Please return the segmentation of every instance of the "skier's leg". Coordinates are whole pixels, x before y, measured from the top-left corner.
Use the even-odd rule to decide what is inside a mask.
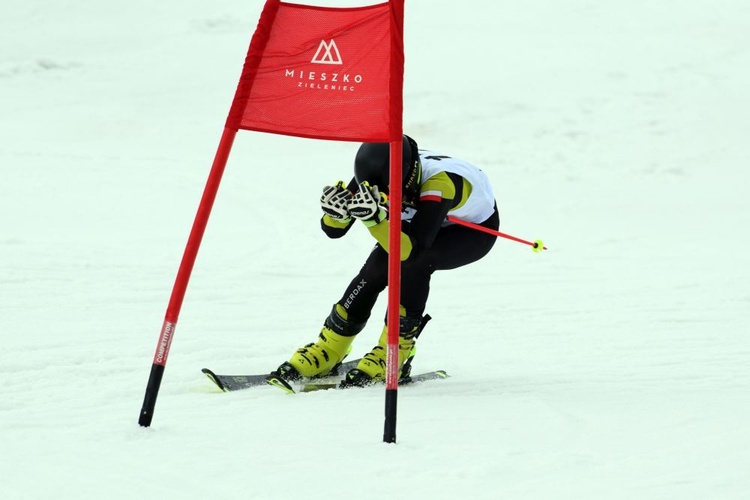
[[[416,339],[426,321],[423,315],[429,293],[431,276],[436,270],[454,269],[474,262],[485,256],[492,248],[496,240],[494,236],[462,226],[450,226],[440,230],[432,246],[426,251],[416,255],[402,264],[401,273],[400,321],[399,330],[399,371],[403,367],[404,363],[416,353]],[[350,383],[362,385],[373,380],[379,380],[385,378],[387,338],[387,324],[382,332],[377,345],[359,362],[357,367],[346,376]],[[498,216],[496,210],[492,217],[483,223],[487,228],[498,229]]]
[[[341,298],[333,307],[324,324],[316,342],[310,343],[298,349],[287,362],[283,363],[275,372],[283,378],[291,380],[327,375],[348,355],[355,337],[365,326],[379,294],[385,287],[387,282],[387,253],[379,246],[373,250],[357,276],[352,280]]]

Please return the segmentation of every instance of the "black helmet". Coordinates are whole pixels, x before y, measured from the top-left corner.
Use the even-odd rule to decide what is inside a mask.
[[[355,157],[354,172],[357,183],[366,181],[373,185],[377,185],[380,191],[389,194],[389,168],[390,150],[389,143],[362,143]],[[410,137],[404,134],[402,146],[402,174],[403,202],[412,204],[418,195],[421,175],[421,165],[419,157],[417,143]]]

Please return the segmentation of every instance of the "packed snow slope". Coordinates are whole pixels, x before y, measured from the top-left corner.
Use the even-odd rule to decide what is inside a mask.
[[[491,254],[473,266],[434,275],[428,311],[434,318],[420,339],[415,371],[446,369],[452,378],[399,390],[397,444],[383,444],[384,396],[382,388],[286,395],[270,386],[226,395],[215,390],[199,369],[246,373],[271,371],[298,347],[314,340],[326,315],[374,244],[364,228],[355,228],[344,240],[328,240],[318,228],[321,187],[349,176],[356,145],[243,132],[238,134],[185,299],[151,428],[136,424],[156,343],[179,263],[262,4],[261,0],[129,2],[4,0],[0,6],[0,396],[0,498],[7,499],[477,499],[744,499],[750,490],[749,254],[750,4],[744,0],[688,0],[678,3],[639,0],[409,1],[406,7],[405,129],[423,146],[473,161],[489,175],[497,194],[503,230],[525,239],[543,239],[551,250],[536,255],[523,245],[500,239]],[[377,341],[385,308],[383,297],[352,353],[362,355]]]

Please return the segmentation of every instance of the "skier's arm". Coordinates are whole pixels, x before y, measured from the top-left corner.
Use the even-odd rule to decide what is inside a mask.
[[[334,219],[327,215],[323,215],[321,219],[321,228],[326,235],[330,238],[339,238],[343,236],[348,232],[352,225],[352,220],[350,219],[345,222],[341,222]]]
[[[464,179],[456,174],[442,172],[427,180],[421,187],[417,211],[412,220],[402,228],[401,241],[401,261],[406,261],[431,246],[449,211],[460,203],[464,196],[464,183]],[[387,220],[369,227],[370,232],[384,249],[388,252],[388,224]]]

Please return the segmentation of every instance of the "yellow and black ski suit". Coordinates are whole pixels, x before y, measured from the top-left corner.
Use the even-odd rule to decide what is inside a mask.
[[[466,205],[474,187],[465,177],[441,168],[441,162],[450,163],[450,158],[420,151],[421,158],[429,177],[423,177],[418,198],[402,213],[401,290],[401,305],[405,312],[405,316],[416,319],[423,315],[428,297],[432,272],[440,270],[450,270],[472,263],[487,255],[495,243],[495,236],[463,226],[447,223],[448,214],[460,213],[460,209]],[[369,319],[373,307],[379,295],[387,287],[388,273],[388,221],[384,220],[368,229],[378,242],[360,270],[345,290],[338,303],[346,312],[349,322],[363,324]],[[345,222],[341,222],[324,215],[321,220],[322,229],[329,238],[341,238],[352,227],[354,219]],[[490,191],[489,195],[485,194],[484,204],[490,207],[483,210],[490,215],[484,219],[471,221],[496,231],[499,226],[498,210]],[[352,193],[357,191],[357,183],[353,178],[347,187]]]

